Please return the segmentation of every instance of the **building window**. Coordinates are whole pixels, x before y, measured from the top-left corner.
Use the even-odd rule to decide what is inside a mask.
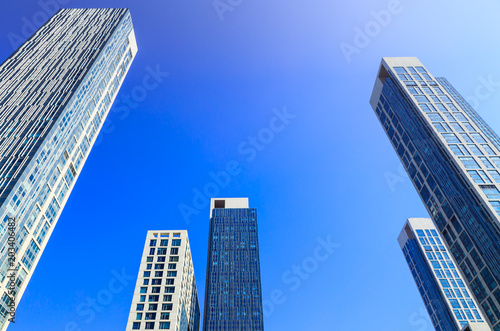
[[[162,309],[160,310],[165,311],[171,311],[172,309],[172,304],[162,304]]]
[[[155,277],[163,277],[163,271],[155,271]]]
[[[165,248],[158,248],[157,250],[157,254],[160,255],[166,255],[167,251],[167,249]]]
[[[453,133],[445,133],[443,134],[442,134],[444,139],[445,139],[447,143],[460,143],[460,141],[457,136]]]
[[[440,114],[436,113],[431,113],[433,114],[427,114],[433,123],[434,122],[444,122],[444,120],[442,116]]]
[[[141,287],[140,289],[140,293],[147,293],[147,287]]]
[[[145,318],[145,320],[155,320],[156,318],[156,313],[146,313]]]
[[[141,320],[142,318],[142,313],[137,313],[136,318],[136,320]]]
[[[152,285],[161,285],[162,279],[153,279],[152,281]]]
[[[152,240],[150,240],[150,247],[156,246],[156,240],[154,239]]]
[[[465,142],[468,143],[474,143],[474,142],[467,133],[460,133],[460,135]]]
[[[484,139],[480,133],[471,133],[471,135],[476,142],[479,143],[487,143],[485,139]]]
[[[457,118],[458,121],[462,122],[466,122],[469,120],[462,114],[464,113],[457,112],[452,114]]]
[[[148,285],[149,283],[149,279],[144,279],[143,284],[144,285]]]
[[[139,302],[140,301],[141,302],[145,302],[146,298],[146,295],[141,295],[140,298]]]
[[[483,192],[487,197],[489,199],[500,199],[500,192],[495,186],[491,185],[482,185],[480,186],[483,191]]]
[[[146,322],[145,329],[148,330],[153,330],[154,328],[155,322]]]
[[[153,248],[151,248],[149,254],[150,255],[154,255],[155,253],[155,249]]]
[[[168,312],[162,312],[160,316],[160,319],[163,320],[168,320],[169,318],[170,313]]]
[[[494,167],[488,159],[487,157],[479,157],[480,159],[487,169],[493,169]]]
[[[177,262],[179,261],[179,257],[177,256],[170,256],[169,258],[169,262]]]
[[[442,125],[444,124],[446,123],[444,123],[434,122],[433,124],[435,128],[436,128],[438,132],[442,133],[444,132],[448,132],[448,130],[446,130],[446,128]]]
[[[447,110],[445,106],[441,103],[439,103],[440,101],[438,97],[436,96],[431,96],[431,98],[432,98],[434,102],[438,102],[434,105],[437,107],[439,111],[443,112],[447,112]]]
[[[500,214],[500,201],[490,201],[490,203],[495,211],[496,211],[499,216]]]
[[[163,302],[171,302],[172,300],[172,295],[163,295]]]
[[[155,304],[149,304],[148,310],[151,311],[155,311],[157,310],[157,306],[159,305]]]
[[[172,242],[172,246],[181,246],[181,239],[173,239]]]
[[[173,286],[167,286],[169,287],[165,287],[165,293],[175,293],[175,287]]]
[[[472,152],[474,155],[478,155],[480,156],[484,155],[480,149],[479,149],[477,145],[473,144],[469,144],[468,147]]]
[[[419,104],[420,108],[425,112],[430,112],[433,110],[426,104]]]
[[[493,162],[497,168],[500,168],[500,157],[494,156],[490,157],[490,158]]]
[[[474,158],[470,157],[460,157],[460,159],[464,165],[466,169],[480,169],[479,165],[475,160]]]
[[[141,323],[139,322],[133,322],[132,329],[135,330],[139,330],[140,328]]]
[[[168,239],[164,239],[160,241],[160,246],[168,246]]]
[[[178,248],[171,248],[171,253],[169,254],[174,255],[178,255]]]
[[[481,145],[481,147],[486,151],[488,155],[496,155],[495,151],[488,145],[486,144]]]
[[[473,170],[469,170],[468,172],[471,177],[474,181],[476,183],[480,184],[484,184],[485,182],[482,177],[481,177],[477,171]]]
[[[171,270],[175,270],[176,268],[176,263],[169,263],[168,265],[168,269]]]
[[[143,311],[144,309],[144,304],[137,304],[136,309],[138,311]]]
[[[488,176],[487,176],[485,171],[481,170],[479,170],[479,174],[481,175],[485,182],[491,184],[492,182]]]
[[[476,131],[474,127],[468,122],[464,122],[462,123],[464,127],[465,125],[466,130],[470,132],[474,132]]]
[[[453,308],[461,308],[460,304],[459,304],[458,300],[454,299],[452,299],[448,301],[451,303],[451,304]]]
[[[153,286],[151,294],[152,293],[160,293],[160,287],[154,287]]]
[[[170,329],[170,322],[160,322],[159,329]]]
[[[448,280],[444,279],[441,279],[439,280],[443,288],[450,288],[450,284],[449,284]]]

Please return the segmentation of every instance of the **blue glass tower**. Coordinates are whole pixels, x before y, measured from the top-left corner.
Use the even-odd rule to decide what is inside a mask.
[[[231,199],[211,199],[209,242],[205,294],[203,331],[230,331],[241,330],[264,331],[260,270],[257,218],[256,208],[248,208],[248,198],[233,198]]]
[[[51,18],[8,58],[0,66],[0,244],[3,248],[0,253],[0,330],[5,330],[13,308],[18,304],[87,158],[136,53],[137,48],[129,9],[62,9]],[[7,242],[13,242],[14,256],[8,256]],[[9,218],[15,219],[15,226],[7,231]],[[15,293],[7,293],[8,288],[13,289]]]
[[[463,278],[459,273],[455,262],[448,251],[434,225],[430,219],[424,219],[412,218],[407,221],[398,238],[399,243],[430,317],[436,331],[459,331],[464,327],[468,325],[475,328],[487,326],[475,300],[471,297],[470,290],[465,284]]]
[[[500,329],[500,139],[450,84],[446,79],[433,77],[417,58],[383,58],[376,80],[370,103],[431,217],[457,264],[491,328],[496,331]]]

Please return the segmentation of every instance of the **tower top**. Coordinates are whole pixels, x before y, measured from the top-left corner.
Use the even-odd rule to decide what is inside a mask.
[[[211,199],[210,210],[210,217],[212,217],[212,210],[215,208],[249,208],[249,205],[248,198],[213,198]]]

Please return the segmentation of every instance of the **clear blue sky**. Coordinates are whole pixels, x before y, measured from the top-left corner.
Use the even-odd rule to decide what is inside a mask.
[[[114,277],[113,270],[136,278],[147,229],[188,229],[190,238],[200,299],[203,303],[209,211],[201,202],[187,225],[178,207],[182,204],[193,206],[194,191],[214,182],[209,173],[223,171],[234,159],[242,170],[219,189],[218,197],[249,197],[251,207],[258,208],[263,292],[266,312],[266,330],[432,330],[423,305],[396,240],[406,217],[426,217],[426,212],[409,180],[399,174],[400,163],[368,103],[381,56],[416,56],[437,76],[446,76],[464,96],[474,97],[482,78],[500,82],[500,5],[499,1],[357,0],[349,1],[243,0],[220,18],[211,1],[58,0],[68,7],[130,7],[140,50],[120,91],[119,98],[139,92],[149,69],[170,73],[159,78],[159,85],[128,107],[122,100],[109,115],[106,133],[91,153],[18,308],[17,321],[9,330],[63,331],[69,325],[78,325],[80,330],[125,330],[136,279],[127,283],[108,303],[91,309],[85,306],[86,298],[96,298]],[[14,51],[10,39],[42,20],[44,7],[32,0],[4,2],[0,16],[0,59],[5,59]],[[492,84],[490,95],[477,103],[479,113],[500,133],[500,86]],[[269,129],[277,112],[285,109],[292,115],[271,138]],[[314,258],[320,239],[339,244],[320,259]],[[358,47],[348,62],[339,45]],[[259,136],[266,142],[250,152],[251,137]],[[357,29],[369,28],[370,39],[356,38]],[[296,265],[307,268],[301,279],[293,275]],[[391,9],[391,17],[371,13]]]

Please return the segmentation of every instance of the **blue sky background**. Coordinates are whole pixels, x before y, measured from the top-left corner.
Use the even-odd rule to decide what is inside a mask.
[[[234,159],[243,169],[218,193],[218,197],[249,197],[251,206],[258,209],[262,276],[266,330],[433,330],[396,239],[407,217],[428,216],[368,103],[381,56],[417,56],[435,76],[445,76],[471,102],[496,132],[500,132],[500,84],[490,86],[490,95],[479,101],[475,92],[482,80],[500,81],[500,3],[496,1],[399,1],[359,0],[347,1],[243,0],[220,18],[210,0],[199,1],[59,0],[63,7],[130,7],[139,48],[139,52],[117,98],[137,93],[149,68],[170,74],[125,112],[124,100],[114,106],[99,144],[94,147],[18,308],[17,321],[9,330],[124,330],[126,324],[147,229],[188,229],[200,299],[203,303],[209,212],[208,205],[200,208],[187,225],[178,207],[182,204],[193,206],[194,189],[202,190],[213,181],[209,172],[220,172]],[[5,3],[0,14],[0,60],[8,57],[14,49],[10,40],[16,35],[23,39],[23,26],[40,25],[45,9],[52,13],[56,7],[25,0]],[[250,160],[237,149],[251,137],[266,131],[277,110],[285,109],[296,116]],[[339,47],[343,42],[355,46],[356,29],[375,28],[373,13],[390,8],[395,11],[348,60]],[[92,308],[95,314],[89,314],[86,298],[96,298],[115,276],[112,270],[133,277],[108,304]],[[340,244],[324,261],[312,260],[320,239]],[[282,279],[304,262],[311,272],[293,284]],[[280,293],[280,300],[272,300],[273,294]],[[79,305],[86,314],[77,314]]]

